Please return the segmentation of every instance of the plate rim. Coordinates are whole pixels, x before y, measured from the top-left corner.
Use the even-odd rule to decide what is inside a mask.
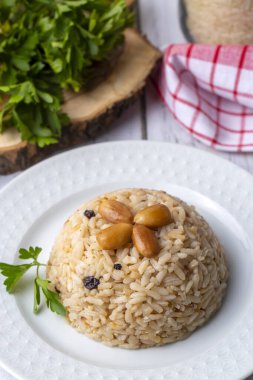
[[[99,147],[114,145],[118,146],[119,144],[126,145],[124,144],[137,145],[167,145],[172,147],[183,148],[202,154],[207,157],[215,158],[225,163],[234,168],[238,171],[239,170],[244,174],[245,174],[253,179],[253,175],[245,169],[230,161],[226,158],[216,155],[215,152],[211,152],[197,147],[181,143],[175,143],[163,141],[143,140],[130,140],[120,140],[108,141],[91,144],[69,149],[46,158],[41,161],[22,171],[18,172],[17,176],[13,178],[6,184],[0,189],[0,195],[11,186],[18,181],[25,176],[30,174],[31,172],[36,171],[38,167],[46,166],[48,162],[56,160],[57,161],[61,158],[70,155],[75,152],[86,150],[93,149],[98,146]]]

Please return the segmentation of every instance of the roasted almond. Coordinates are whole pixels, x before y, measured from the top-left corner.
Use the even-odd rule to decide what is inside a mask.
[[[105,250],[111,250],[118,249],[123,247],[131,241],[133,227],[131,224],[123,223],[118,223],[107,228],[98,233],[96,237],[98,243],[101,248]]]
[[[107,221],[111,223],[132,223],[133,221],[133,216],[131,212],[128,207],[124,204],[115,200],[103,200],[100,204],[99,208],[99,212],[103,218]]]
[[[144,225],[151,228],[156,228],[164,226],[172,222],[172,219],[170,211],[165,205],[160,204],[156,204],[156,205],[151,206],[144,209],[139,212],[135,215],[134,222],[141,225]]]
[[[133,242],[136,248],[141,255],[150,258],[155,256],[159,253],[160,249],[158,240],[154,232],[147,227],[143,225],[135,225],[133,228],[133,232],[132,239],[133,237]]]

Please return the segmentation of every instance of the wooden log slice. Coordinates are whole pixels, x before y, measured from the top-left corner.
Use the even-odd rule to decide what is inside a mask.
[[[125,32],[125,45],[124,50],[110,76],[93,89],[87,92],[81,92],[77,94],[69,93],[62,107],[63,112],[67,113],[71,121],[71,125],[63,129],[62,136],[58,143],[44,148],[40,148],[35,145],[21,140],[19,133],[15,128],[11,128],[5,131],[0,137],[0,174],[6,174],[25,169],[37,162],[61,150],[83,144],[88,138],[93,137],[102,129],[105,129],[122,114],[122,112],[135,102],[139,94],[144,88],[148,78],[155,67],[161,56],[160,51],[150,44],[147,39],[142,36],[134,29],[127,29]]]
[[[133,8],[136,2],[135,0],[126,0],[127,7],[128,6],[131,10]]]

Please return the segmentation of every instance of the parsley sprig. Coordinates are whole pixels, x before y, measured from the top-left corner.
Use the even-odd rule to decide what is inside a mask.
[[[115,47],[122,45],[124,28],[133,24],[133,15],[127,8],[124,0],[0,0],[0,133],[12,126],[16,127],[21,135],[22,139],[36,144],[41,147],[57,142],[61,135],[62,126],[69,124],[66,115],[61,113],[61,104],[63,100],[63,89],[72,89],[76,92],[95,76],[96,63],[106,60]]]
[[[0,271],[3,276],[6,277],[4,284],[6,286],[6,290],[10,293],[14,292],[16,284],[24,275],[31,267],[36,267],[36,277],[34,280],[34,305],[33,309],[35,314],[39,313],[38,312],[41,301],[41,293],[44,294],[45,299],[47,307],[52,311],[60,315],[65,316],[66,314],[66,310],[61,302],[59,295],[55,292],[51,291],[49,288],[50,281],[46,279],[41,278],[39,274],[39,270],[41,266],[47,266],[39,262],[38,261],[38,257],[42,250],[41,248],[37,247],[31,247],[27,250],[22,248],[19,251],[19,258],[23,260],[28,260],[32,259],[33,261],[25,264],[17,265],[13,265],[0,262]]]

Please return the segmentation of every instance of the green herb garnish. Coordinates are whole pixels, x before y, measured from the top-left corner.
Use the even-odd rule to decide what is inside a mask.
[[[44,295],[47,307],[52,311],[60,315],[65,316],[66,314],[66,310],[62,304],[60,299],[58,293],[51,291],[48,287],[50,280],[42,279],[39,275],[39,268],[46,265],[38,262],[38,257],[42,250],[41,248],[37,247],[30,247],[29,250],[23,249],[23,248],[19,250],[19,258],[23,260],[27,260],[32,259],[33,261],[29,263],[25,264],[17,265],[12,265],[4,263],[0,263],[0,271],[2,275],[6,277],[4,284],[6,286],[6,290],[10,293],[13,293],[16,284],[31,267],[36,267],[36,277],[34,281],[34,305],[33,309],[35,314],[38,312],[39,306],[41,302],[41,290]]]
[[[133,23],[133,15],[127,8],[124,0],[1,0],[0,5],[0,133],[11,126],[16,126],[21,135],[22,139],[37,144],[41,147],[49,144],[56,143],[61,135],[62,127],[68,123],[67,117],[60,111],[63,98],[63,89],[71,89],[78,91],[92,75],[92,69],[95,63],[106,59],[111,51],[123,42],[123,30]]]

